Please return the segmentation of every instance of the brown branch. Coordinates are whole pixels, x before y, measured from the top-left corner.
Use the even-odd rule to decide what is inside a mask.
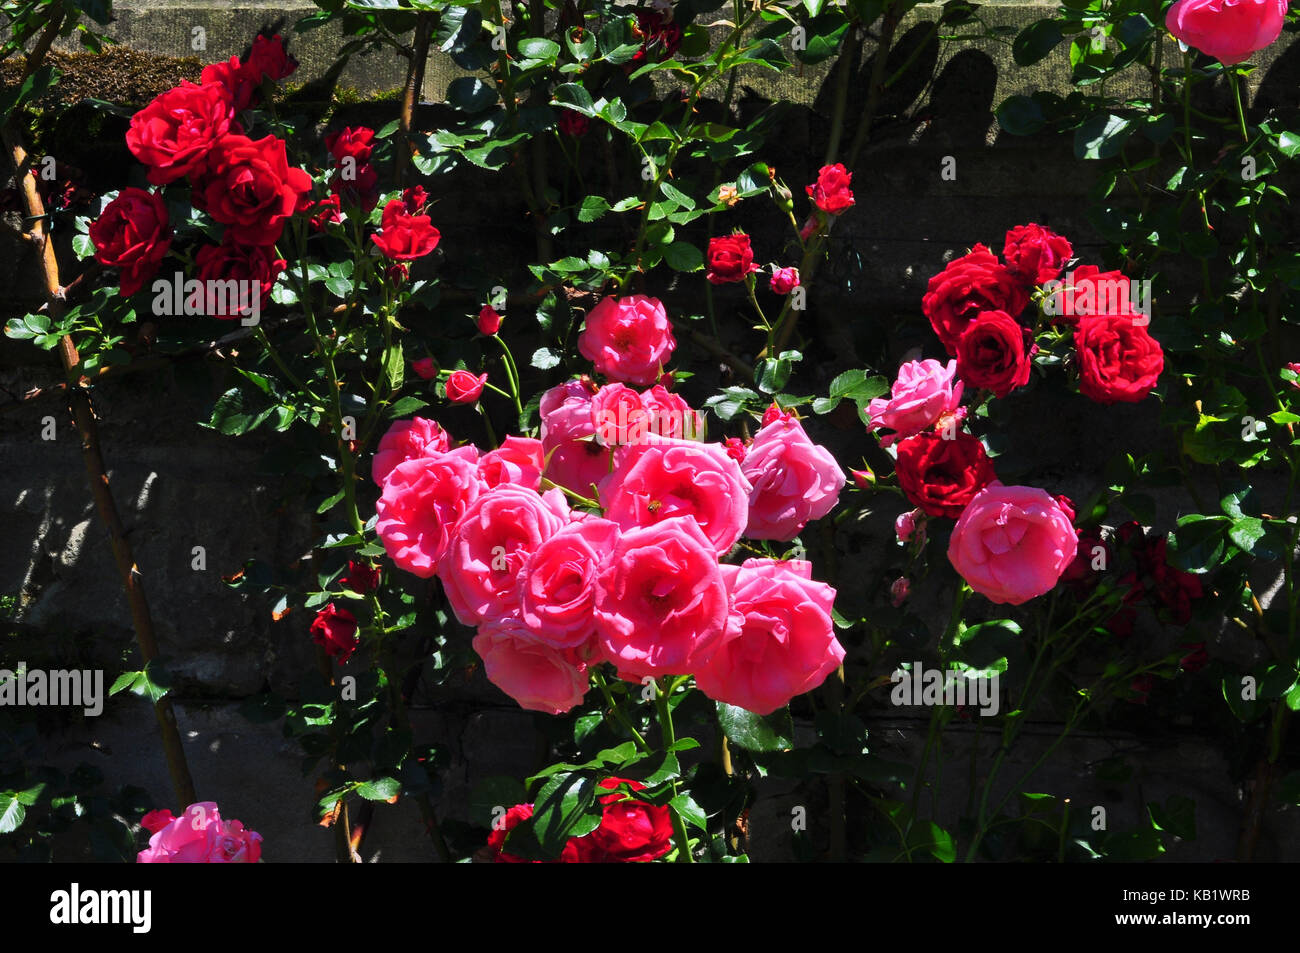
[[[398,184],[404,186],[408,184],[407,180],[412,152],[411,133],[413,125],[415,106],[421,91],[433,30],[432,13],[422,12],[417,15],[412,54],[409,60],[400,113],[400,144],[396,154]]]
[[[155,660],[159,653],[141,575],[114,500],[100,447],[98,429],[89,398],[82,385],[84,379],[77,370],[81,360],[71,337],[64,335],[57,350],[70,382],[67,392],[69,407],[82,443],[83,457],[98,513],[109,534],[112,550],[129,604],[138,645],[145,664]],[[3,142],[11,157],[38,252],[47,299],[47,309],[52,322],[59,322],[66,310],[66,297],[59,279],[58,261],[46,225],[46,212],[34,178],[28,174],[31,161],[23,136],[10,119],[3,127]],[[179,811],[197,801],[170,699],[164,696],[154,706]],[[27,59],[27,76],[35,70],[57,31],[58,23],[53,21]]]

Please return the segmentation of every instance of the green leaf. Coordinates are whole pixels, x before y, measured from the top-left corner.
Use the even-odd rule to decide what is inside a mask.
[[[428,402],[421,398],[413,396],[407,396],[399,399],[388,407],[386,413],[389,418],[398,418],[414,412],[428,406]]]
[[[555,102],[593,118],[598,115],[590,93],[580,84],[570,83],[557,86],[553,93]]]
[[[496,89],[477,77],[458,77],[449,84],[446,97],[446,101],[455,108],[467,113],[477,113],[496,103],[498,98]]]
[[[1012,44],[1012,52],[1016,63],[1021,66],[1029,66],[1043,59],[1064,39],[1060,23],[1054,19],[1044,19],[1031,24],[1018,34]]]
[[[78,259],[84,259],[90,257],[94,254],[95,250],[93,243],[87,234],[78,234],[73,237],[72,244],[73,249]]]
[[[1107,159],[1118,155],[1125,143],[1137,126],[1137,121],[1112,114],[1102,112],[1094,115],[1076,130],[1074,148],[1076,157],[1082,159]]]
[[[611,206],[605,198],[592,195],[583,199],[576,217],[580,222],[587,223],[598,219],[610,210]]]
[[[1252,553],[1256,544],[1265,534],[1265,529],[1263,521],[1256,517],[1242,517],[1234,522],[1228,533],[1229,538],[1238,548],[1247,553]]]
[[[1293,158],[1300,153],[1300,134],[1288,131],[1284,131],[1279,134],[1277,142],[1279,150],[1288,158]]]
[[[584,836],[599,827],[602,807],[597,799],[597,787],[594,779],[577,773],[559,773],[550,778],[538,794],[534,805],[533,830],[544,852],[557,857],[570,837]]]
[[[747,750],[760,752],[786,750],[793,746],[793,725],[788,706],[766,716],[761,716],[739,707],[716,702],[719,723],[728,739],[733,743]]]
[[[758,376],[757,385],[760,391],[767,394],[775,394],[782,390],[789,379],[792,368],[791,361],[779,358],[768,358],[762,361],[758,369]]]
[[[367,800],[378,801],[388,801],[399,794],[401,790],[401,783],[394,777],[381,777],[359,783],[356,788],[356,793]]]
[[[692,272],[701,270],[704,266],[704,257],[702,252],[693,244],[683,241],[674,241],[664,249],[664,260],[673,270],[681,272]]]
[[[538,60],[553,63],[560,53],[560,45],[553,40],[537,37],[530,37],[520,41],[518,49],[522,57],[529,60]]]
[[[25,809],[13,792],[7,791],[0,791],[0,834],[12,833],[21,825],[25,817]]]
[[[392,342],[383,359],[384,377],[389,393],[401,389],[404,379],[404,370],[405,364],[402,344],[400,340]]]
[[[1030,97],[1022,95],[1013,95],[1004,100],[996,111],[996,117],[1000,125],[1007,133],[1017,136],[1030,136],[1040,131],[1046,126],[1047,121],[1040,104]]]
[[[109,688],[109,695],[112,696],[117,694],[132,687],[136,681],[143,673],[139,671],[133,671],[124,673],[117,678]]]
[[[682,793],[671,799],[670,804],[686,822],[702,831],[707,832],[707,816],[704,810],[686,793]]]
[[[532,356],[530,363],[534,367],[542,370],[546,370],[555,367],[559,365],[561,361],[561,355],[555,351],[546,347],[542,347],[537,349]]]
[[[1224,517],[1210,517],[1193,514],[1178,521],[1177,529],[1169,534],[1169,562],[1176,568],[1197,574],[1207,573],[1218,565],[1227,545],[1223,535],[1229,521]]]
[[[1011,620],[997,620],[975,624],[971,626],[961,625],[954,640],[961,660],[977,669],[985,669],[1006,657],[1022,633],[1020,625]]]

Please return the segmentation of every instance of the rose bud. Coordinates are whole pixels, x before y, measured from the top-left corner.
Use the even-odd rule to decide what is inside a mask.
[[[739,463],[743,463],[747,449],[745,444],[740,438],[732,437],[724,440],[724,446],[728,455]]]
[[[895,608],[899,608],[908,597],[910,593],[910,582],[906,576],[897,578],[891,585],[890,590],[891,605]]]
[[[453,372],[448,378],[445,386],[447,399],[455,403],[470,403],[476,401],[481,394],[487,379],[486,373],[476,377],[468,371],[458,370]]]
[[[779,295],[787,295],[796,287],[800,285],[800,276],[797,268],[793,267],[774,268],[770,283],[770,290]]]
[[[497,334],[502,321],[502,316],[489,305],[485,305],[481,310],[477,319],[477,326],[480,332],[489,336]]]
[[[336,608],[334,604],[330,603],[318,613],[310,628],[310,632],[315,643],[323,647],[328,655],[336,658],[341,663],[346,662],[358,645],[357,631],[358,627],[356,618],[349,610]]]
[[[432,379],[437,376],[437,367],[431,356],[411,361],[411,366],[416,375],[422,379],[427,380]]]
[[[918,521],[922,512],[918,509],[911,511],[905,512],[896,518],[895,529],[899,542],[905,543],[913,539],[916,531]]]
[[[864,470],[849,470],[852,476],[855,484],[859,489],[866,490],[875,486],[876,480],[876,476],[868,465]]]
[[[359,594],[365,594],[377,589],[380,581],[380,569],[366,562],[349,561],[347,574],[345,580],[348,589]]]

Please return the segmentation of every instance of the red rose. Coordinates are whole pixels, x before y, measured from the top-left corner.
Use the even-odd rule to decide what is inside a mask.
[[[246,66],[260,81],[263,76],[275,81],[282,80],[290,75],[297,69],[298,63],[287,51],[280,36],[278,34],[269,37],[262,35],[255,36]]]
[[[1008,269],[1026,285],[1032,287],[1057,278],[1073,255],[1072,246],[1067,239],[1037,224],[1031,223],[1011,229],[1007,234],[1003,254]]]
[[[120,269],[119,284],[123,296],[133,295],[152,277],[169,250],[172,234],[168,221],[168,211],[161,195],[132,187],[121,189],[119,194],[104,210],[98,219],[89,225],[88,234],[95,247],[95,258],[102,264]]]
[[[409,214],[414,215],[419,214],[424,208],[428,201],[427,191],[421,185],[403,189],[401,198],[404,205]]]
[[[1085,396],[1104,405],[1122,402],[1137,403],[1154,391],[1164,366],[1163,353],[1160,345],[1132,315],[1082,316],[1074,334],[1080,372],[1080,391]]]
[[[601,797],[603,812],[600,826],[593,832],[577,841],[579,858],[584,862],[615,863],[651,861],[671,851],[673,833],[670,812],[668,806],[658,806],[632,799],[621,793],[613,793]],[[613,789],[623,784],[635,792],[645,788],[640,782],[609,778],[600,782],[600,788]]]
[[[758,266],[754,264],[754,257],[749,235],[741,233],[737,233],[730,235],[711,238],[708,246],[706,279],[715,284],[719,284],[743,281],[748,275],[758,270]]]
[[[310,628],[313,641],[324,648],[327,654],[337,659],[341,663],[346,662],[358,645],[357,632],[358,626],[354,615],[346,609],[339,609],[332,602],[318,613]]]
[[[957,342],[957,365],[959,377],[969,386],[992,391],[999,399],[1029,382],[1031,367],[1025,344],[1026,330],[1014,319],[1003,311],[989,311],[981,313],[969,323]]]
[[[959,432],[953,440],[945,439],[939,432],[927,431],[912,436],[899,443],[896,469],[900,485],[909,500],[930,516],[959,517],[973,497],[996,478],[993,464],[980,440],[969,433]]]
[[[852,176],[843,165],[839,163],[822,167],[819,172],[817,182],[806,187],[807,194],[811,197],[818,208],[829,215],[839,215],[854,204],[854,198],[850,186]]]
[[[455,403],[469,403],[478,399],[481,394],[487,379],[487,374],[476,377],[468,371],[456,370],[448,378],[445,384],[447,399]]]
[[[380,234],[372,235],[372,240],[387,257],[397,260],[411,260],[428,254],[436,248],[440,238],[440,232],[432,225],[428,215],[410,215],[401,201],[394,199],[385,206],[382,216]]]
[[[302,196],[311,190],[311,177],[303,170],[289,165],[284,141],[270,135],[256,141],[242,135],[227,135],[212,148],[202,188],[202,207],[217,221],[227,226],[227,233],[237,242],[254,245],[272,245],[280,238],[286,220],[293,215]],[[201,194],[196,185],[195,196]]]
[[[489,305],[485,305],[481,310],[477,319],[477,326],[480,332],[486,335],[495,335],[499,330],[502,319],[501,315],[497,312]]]
[[[436,364],[431,356],[411,361],[412,370],[422,379],[427,380],[432,379],[437,376],[437,369]]]
[[[125,138],[130,151],[143,164],[149,167],[148,182],[162,185],[202,171],[210,151],[219,139],[238,126],[232,123],[233,105],[229,91],[219,84],[196,85],[184,80],[181,85],[161,94],[133,116]]]
[[[249,108],[257,102],[260,83],[260,76],[250,70],[235,55],[227,61],[208,65],[202,70],[200,78],[203,85],[217,84],[225,88],[229,94],[234,112],[240,112]]]
[[[327,149],[336,161],[340,162],[346,157],[351,157],[359,165],[366,163],[370,160],[373,150],[374,130],[367,127],[346,127],[341,130],[327,135],[324,140]]]
[[[260,283],[261,295],[258,307],[264,309],[277,278],[287,265],[285,260],[273,258],[273,247],[262,245],[240,245],[228,237],[218,246],[205,246],[198,251],[196,258],[197,271],[195,276],[209,288],[213,287],[207,282],[237,280],[241,291],[227,308],[207,309],[207,316],[224,319],[236,319],[252,307],[252,302],[243,300],[244,282],[254,280]]]
[[[378,173],[370,163],[351,165],[344,163],[342,167],[334,172],[328,183],[329,190],[344,202],[358,207],[367,214],[376,206],[379,197],[378,182]]]
[[[1065,285],[1054,297],[1055,313],[1050,315],[1053,324],[1077,325],[1079,315],[1134,314],[1130,280],[1119,271],[1102,272],[1095,265],[1080,265],[1067,275]]]
[[[957,342],[965,328],[982,311],[1002,311],[1013,317],[1018,317],[1028,303],[1028,294],[1007,268],[1002,265],[986,246],[977,244],[970,253],[949,263],[944,271],[930,279],[923,301],[923,311],[950,355],[956,356]]]
[[[510,831],[522,821],[533,817],[533,804],[519,804],[509,808],[499,822],[495,822],[486,843],[494,863],[528,863],[529,861],[508,853],[504,849],[506,839]]]
[[[577,112],[565,109],[561,113],[557,122],[558,129],[563,134],[573,138],[580,138],[587,132],[590,122],[589,118]]]
[[[636,10],[637,21],[636,32],[643,37],[642,47],[634,55],[630,63],[635,64],[643,60],[651,49],[657,46],[661,49],[664,56],[671,57],[679,48],[683,35],[682,28],[677,24],[666,19],[663,13],[656,10]]]
[[[351,591],[361,594],[365,594],[377,589],[380,582],[381,572],[379,568],[368,563],[349,560],[348,572],[345,578],[346,585]]]
[[[311,212],[310,225],[313,231],[322,232],[326,230],[327,225],[341,221],[341,200],[339,194],[332,194],[320,200],[307,202],[302,210]]]

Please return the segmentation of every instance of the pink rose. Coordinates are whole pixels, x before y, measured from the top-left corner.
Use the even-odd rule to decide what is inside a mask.
[[[649,431],[661,437],[680,438],[691,440],[702,439],[704,434],[704,422],[701,414],[690,407],[682,397],[667,390],[663,384],[657,384],[641,394],[642,405],[650,415]]]
[[[511,613],[517,606],[517,585],[523,565],[535,549],[569,521],[569,509],[560,490],[551,490],[541,495],[530,489],[507,483],[485,491],[470,503],[450,535],[446,549],[438,563],[438,570],[448,599],[457,617],[465,625],[476,626]]]
[[[480,629],[472,642],[473,648],[483,660],[485,673],[490,681],[513,699],[524,709],[558,715],[568,711],[581,702],[588,688],[586,664],[567,652],[531,638],[529,631],[517,617],[505,616]]]
[[[930,428],[943,414],[955,411],[959,406],[964,387],[961,382],[954,383],[958,363],[953,359],[945,366],[937,360],[910,361],[901,366],[889,398],[876,398],[871,400],[868,409],[870,420],[868,430],[892,429],[895,433],[882,437],[881,445],[886,448],[895,442]]]
[[[472,403],[480,397],[487,379],[487,373],[477,376],[465,370],[457,370],[450,374],[445,385],[447,399],[454,403]]]
[[[792,417],[788,419],[777,419],[759,429],[749,448],[742,466],[743,473],[753,487],[749,495],[749,514],[746,535],[753,539],[792,540],[809,521],[822,518],[833,509],[846,480],[844,473],[829,452],[809,439],[799,421]]]
[[[662,366],[671,358],[676,342],[663,304],[658,299],[636,294],[622,298],[606,297],[589,312],[578,342],[580,353],[594,364],[595,370],[612,380],[632,383],[645,387],[659,379]]]
[[[451,531],[471,503],[478,497],[481,488],[477,472],[478,450],[472,447],[462,447],[436,456],[419,458],[400,463],[385,478],[381,498],[376,502],[377,521],[375,527],[388,555],[397,566],[421,578],[429,578],[435,575],[438,561],[446,549]]]
[[[898,578],[891,584],[890,591],[891,605],[895,608],[899,608],[906,600],[910,594],[910,582],[907,577],[903,576]]]
[[[519,578],[517,595],[522,620],[534,638],[558,649],[582,649],[594,636],[594,607],[596,575],[605,555],[613,549],[619,535],[619,527],[611,521],[594,516],[569,524],[541,544],[529,557]]]
[[[592,410],[592,392],[581,380],[571,380],[549,390],[542,396],[539,407],[543,449],[547,462],[545,476],[555,483],[583,496],[595,497],[595,486],[609,473],[610,452],[594,439],[595,433]]]
[[[450,450],[450,437],[434,420],[418,417],[394,422],[380,440],[371,465],[372,478],[377,485],[382,486],[386,478],[397,465],[408,460],[430,457]]]
[[[769,284],[772,292],[779,295],[788,295],[794,288],[799,286],[801,281],[798,269],[794,267],[774,268]]]
[[[1282,30],[1288,7],[1288,0],[1178,0],[1167,12],[1166,25],[1175,38],[1183,43],[1217,59],[1227,67],[1248,59],[1251,55],[1276,41]]]
[[[137,863],[256,863],[260,860],[262,836],[256,832],[246,830],[238,820],[222,821],[216,802],[199,802],[188,806],[182,816],[175,818],[152,834],[148,847],[137,855]]]
[[[896,519],[895,528],[897,537],[900,542],[905,543],[912,540],[919,522],[923,519],[923,512],[918,509],[901,513]]]
[[[786,705],[792,698],[816,688],[844,660],[845,652],[834,636],[831,612],[835,589],[811,578],[811,564],[805,561],[786,562],[769,559],[749,559],[740,566],[722,566],[736,613],[743,615],[743,623],[728,632],[726,637],[695,675],[698,688],[708,697],[764,716]]]
[[[729,621],[729,598],[713,546],[693,518],[677,517],[650,526],[626,531],[608,556],[597,577],[594,613],[597,633],[603,652],[625,679],[691,672],[707,659],[722,637]]]
[[[619,383],[602,386],[591,399],[591,412],[596,440],[604,446],[611,447],[631,443],[640,443],[646,439],[649,417],[639,392]]]
[[[615,469],[601,482],[599,498],[606,517],[625,530],[652,525],[676,517],[691,517],[700,527],[719,557],[729,551],[745,531],[751,486],[737,463],[721,445],[652,437],[644,444],[625,446],[615,453]]]
[[[951,563],[971,587],[995,603],[1018,605],[1052,590],[1077,553],[1077,535],[1061,505],[1042,489],[1020,486],[1006,486],[994,480],[970,501],[953,529],[948,552]]]
[[[416,375],[424,380],[430,380],[437,376],[437,367],[432,357],[426,357],[412,361],[411,366]]]
[[[544,454],[541,442],[535,439],[508,435],[499,448],[484,455],[479,462],[479,476],[486,489],[505,483],[516,484],[538,492],[541,487],[541,476],[544,465]]]

